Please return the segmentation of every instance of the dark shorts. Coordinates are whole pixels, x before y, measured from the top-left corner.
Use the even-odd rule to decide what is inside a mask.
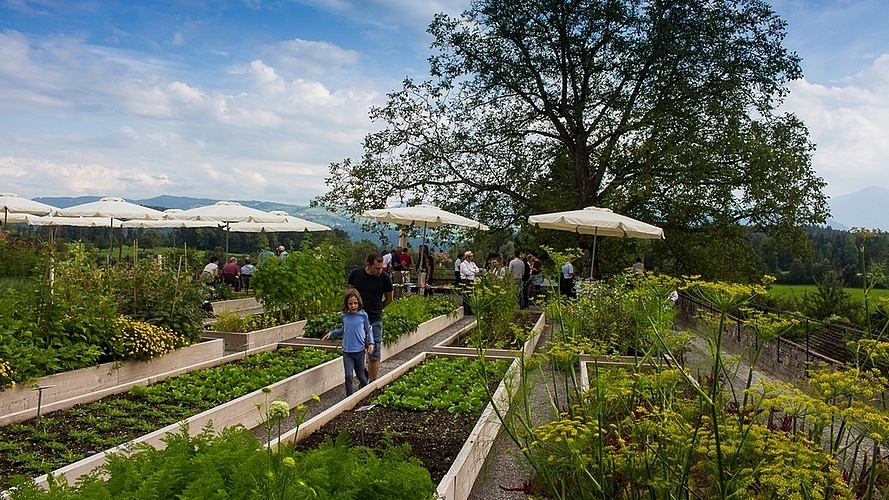
[[[371,322],[372,331],[374,346],[374,350],[373,354],[368,355],[368,360],[373,361],[378,361],[381,359],[382,339],[382,320]]]

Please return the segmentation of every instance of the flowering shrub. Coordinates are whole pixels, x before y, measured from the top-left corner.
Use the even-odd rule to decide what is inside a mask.
[[[141,321],[136,321],[122,316],[117,319],[118,332],[113,335],[109,341],[109,349],[118,360],[136,360],[145,361],[173,351],[188,344],[173,331],[162,327],[149,324]]]

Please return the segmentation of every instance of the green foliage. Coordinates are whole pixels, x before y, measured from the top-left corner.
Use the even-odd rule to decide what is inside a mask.
[[[402,447],[382,451],[379,455],[365,447],[351,447],[345,439],[325,443],[314,450],[296,453],[289,443],[276,451],[271,462],[267,461],[267,450],[248,429],[239,426],[222,430],[217,436],[208,426],[198,435],[190,437],[186,429],[164,437],[165,447],[162,451],[143,444],[125,453],[110,456],[106,465],[74,486],[68,486],[64,480],[52,480],[48,491],[26,482],[19,484],[11,494],[11,500],[62,500],[112,498],[175,498],[186,500],[226,499],[230,500],[331,498],[344,499],[386,498],[411,500],[432,498],[435,488],[427,471],[409,456],[409,449]]]
[[[289,251],[285,259],[270,259],[258,266],[251,282],[257,298],[263,305],[267,313],[280,314],[288,310],[292,310],[291,316],[307,318],[315,314],[336,311],[341,304],[345,278],[345,260],[342,250],[325,241],[314,247],[310,238],[304,238],[299,250]]]
[[[807,298],[807,315],[820,320],[833,316],[844,317],[859,324],[864,323],[861,309],[856,309],[850,294],[844,290],[844,284],[840,275],[834,271],[828,271],[824,276],[822,280],[817,283],[817,293]]]
[[[508,276],[499,277],[486,273],[479,277],[469,286],[464,287],[463,294],[464,300],[469,303],[477,319],[477,331],[473,333],[473,345],[482,347],[513,348],[524,341],[526,336],[520,331],[516,331],[515,319],[519,308],[518,299],[520,291],[518,282]]]
[[[46,256],[50,248],[48,245],[41,244],[36,238],[8,232],[0,231],[0,262],[8,263],[0,269],[0,278],[31,279],[39,278],[46,272]]]
[[[456,307],[454,299],[450,297],[425,297],[416,295],[401,298],[391,303],[383,312],[383,343],[388,345],[393,343],[403,336],[415,332],[420,324],[441,315],[454,315]]]
[[[375,398],[374,403],[384,406],[407,411],[445,410],[452,413],[466,413],[480,410],[488,402],[489,390],[488,384],[492,380],[499,380],[505,372],[508,365],[506,361],[491,361],[471,360],[467,358],[432,358],[425,361],[386,387],[380,395]]]
[[[339,312],[326,313],[316,314],[307,318],[306,324],[304,328],[303,336],[309,338],[320,338],[331,331],[342,326],[342,323]]]
[[[180,375],[147,387],[135,386],[127,397],[113,397],[63,410],[53,416],[66,424],[62,431],[69,433],[69,438],[81,443],[80,449],[102,450],[113,447],[157,429],[191,417],[201,412],[260,389],[310,368],[338,358],[336,353],[307,347],[298,351],[289,348],[282,348],[277,351],[261,353],[233,363]],[[70,461],[57,450],[59,443],[52,436],[35,445],[35,440],[44,427],[39,421],[0,427],[0,447],[26,447],[34,459],[28,464],[16,464],[18,472],[26,472],[31,476],[62,467],[83,457],[79,456]],[[0,491],[8,486],[9,472],[0,468]]]
[[[214,322],[207,325],[207,329],[220,332],[232,332],[245,333],[269,328],[287,323],[288,321],[282,321],[280,316],[268,314],[255,314],[249,313],[242,316],[240,312],[236,310],[226,310],[216,314],[216,318]]]
[[[251,392],[315,366],[338,357],[336,353],[313,348],[305,348],[297,350],[290,348],[283,348],[275,351],[256,354],[236,363],[231,363],[212,368],[184,374],[147,387],[134,387],[131,393],[153,402],[167,400],[171,402],[182,401],[201,404],[209,408]]]
[[[140,342],[152,340],[140,338],[135,329],[129,329],[125,337],[121,337],[120,316],[171,331],[176,336],[167,343],[178,346],[188,345],[200,339],[201,322],[203,317],[201,287],[192,282],[189,274],[160,267],[153,261],[144,261],[133,267],[99,268],[95,262],[95,254],[83,245],[71,245],[65,254],[66,259],[53,259],[54,279],[35,281],[24,291],[10,289],[0,299],[0,359],[6,359],[18,383],[26,382],[45,375],[81,368],[114,359]],[[138,359],[144,359],[149,350],[139,350]]]

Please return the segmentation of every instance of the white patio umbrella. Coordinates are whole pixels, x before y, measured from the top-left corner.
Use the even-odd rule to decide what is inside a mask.
[[[154,229],[181,228],[216,227],[222,225],[218,222],[210,221],[189,220],[183,219],[179,220],[175,219],[162,219],[160,220],[130,220],[122,222],[120,226],[124,228]]]
[[[157,210],[125,201],[123,198],[115,197],[104,197],[99,200],[58,210],[54,215],[65,217],[105,217],[111,219],[111,231],[113,234],[114,223],[113,219],[129,220],[132,219],[143,219],[158,220],[163,218],[163,213]],[[113,251],[113,237],[111,250]]]
[[[247,222],[261,222],[265,223],[278,222],[284,222],[284,217],[274,215],[264,211],[242,205],[236,202],[226,201],[219,201],[213,205],[205,206],[168,214],[169,218],[205,221],[213,221],[225,224],[226,240],[225,252],[227,256],[229,248],[229,227],[232,223]]]
[[[365,211],[361,216],[374,220],[402,225],[423,225],[422,241],[425,246],[426,229],[438,227],[445,225],[455,225],[479,229],[485,231],[489,230],[488,226],[472,219],[452,213],[431,205],[419,205],[410,207],[398,207]]]
[[[456,225],[474,228],[487,231],[489,227],[477,221],[428,205],[420,205],[411,207],[400,207],[365,211],[361,216],[379,221],[403,225],[421,225],[425,228],[433,228],[445,225]]]
[[[163,212],[147,207],[128,202],[121,198],[117,197],[104,197],[99,200],[58,210],[54,215],[65,217],[102,217],[126,220],[135,219],[139,219],[158,220],[163,218]]]
[[[59,227],[63,226],[80,227],[113,227],[114,224],[120,225],[124,222],[113,218],[99,217],[73,217],[51,216],[35,216],[27,216],[25,221],[30,225],[41,226]]]
[[[328,231],[332,230],[330,227],[303,219],[290,215],[286,212],[282,211],[271,211],[267,213],[284,218],[284,222],[241,222],[230,224],[229,231],[234,232],[303,232]]]
[[[11,214],[15,216],[32,215],[45,215],[57,210],[57,208],[38,202],[28,199],[19,197],[18,195],[11,193],[2,193],[0,196],[0,203],[4,212],[3,226],[9,222]],[[13,222],[21,221],[21,217],[13,218]]]
[[[644,239],[664,239],[663,229],[614,212],[609,209],[590,206],[580,210],[534,215],[528,217],[529,224],[543,228],[575,232],[581,234],[594,235],[591,268],[591,277],[596,254],[596,241],[598,236],[626,237]]]

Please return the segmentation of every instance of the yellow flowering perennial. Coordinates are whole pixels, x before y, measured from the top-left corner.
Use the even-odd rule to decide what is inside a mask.
[[[117,321],[118,332],[110,340],[114,354],[120,359],[129,360],[148,360],[173,351],[177,348],[185,345],[184,340],[171,330],[121,316]]]
[[[16,385],[13,379],[13,375],[12,371],[7,362],[1,359],[0,360],[0,389],[4,389],[8,387],[13,387]]]

